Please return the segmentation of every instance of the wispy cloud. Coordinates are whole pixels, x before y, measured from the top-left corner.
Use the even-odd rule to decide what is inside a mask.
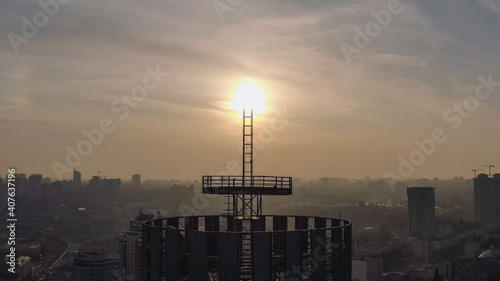
[[[81,138],[81,129],[94,127],[100,119],[111,114],[109,108],[112,100],[128,91],[142,79],[142,66],[159,63],[172,75],[153,92],[99,149],[114,156],[126,151],[137,164],[127,164],[120,176],[132,173],[141,167],[153,166],[150,177],[189,176],[208,168],[197,158],[221,157],[234,158],[235,151],[224,151],[239,141],[239,124],[227,111],[214,105],[229,100],[240,82],[250,78],[261,83],[273,108],[285,107],[297,117],[266,153],[271,157],[283,155],[287,149],[297,151],[294,157],[312,160],[303,172],[292,164],[287,167],[302,176],[327,175],[337,168],[347,176],[380,175],[393,164],[389,159],[408,148],[414,138],[422,137],[442,122],[442,112],[474,91],[477,76],[493,73],[496,80],[500,80],[500,57],[498,50],[499,4],[491,0],[402,1],[403,8],[368,46],[348,64],[339,48],[340,42],[353,40],[355,28],[373,20],[372,12],[386,8],[388,1],[301,1],[297,0],[245,1],[220,21],[211,2],[110,0],[71,1],[16,55],[6,37],[7,32],[20,32],[23,24],[21,17],[31,17],[39,8],[34,1],[3,1],[0,5],[0,53],[3,62],[0,68],[0,118],[3,122],[2,132],[14,134],[16,138],[3,139],[6,147],[16,147],[16,152],[21,154],[34,142],[43,147],[44,153],[29,150],[43,160],[49,153],[60,154],[66,144]],[[500,113],[500,99],[491,98],[463,129],[460,143],[481,143],[477,153],[487,155],[496,148],[481,128],[495,126],[493,117]],[[453,159],[435,154],[437,163],[452,163],[443,170],[445,176],[454,175],[461,165],[466,165],[466,159]],[[31,171],[49,174],[52,157],[45,162],[37,161],[31,164],[25,156],[16,165],[25,165]],[[95,153],[82,168],[86,172],[94,171],[94,164],[113,166],[112,161]],[[357,165],[349,169],[329,159],[343,157]],[[168,155],[185,164],[176,165],[157,157]],[[422,169],[422,176],[433,176],[430,169]],[[272,168],[271,161],[264,157],[262,165]],[[449,149],[460,147],[449,141]],[[206,151],[211,147],[223,155]],[[11,151],[6,154],[13,160],[15,155]],[[134,132],[148,135],[141,139]],[[34,136],[47,134],[38,141]],[[188,165],[193,171],[180,170]],[[156,168],[161,164],[170,169]]]

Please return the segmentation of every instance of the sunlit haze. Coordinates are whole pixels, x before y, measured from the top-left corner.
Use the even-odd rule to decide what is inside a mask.
[[[44,177],[70,179],[74,168],[82,173],[83,180],[98,175],[128,179],[137,172],[144,179],[198,179],[205,174],[227,172],[230,161],[241,161],[241,120],[236,117],[243,106],[253,106],[256,113],[255,132],[255,173],[306,178],[325,177],[361,178],[368,177],[434,178],[473,177],[472,169],[491,163],[500,167],[499,131],[500,109],[500,36],[500,5],[494,0],[414,1],[309,1],[287,0],[259,1],[223,1],[230,8],[213,7],[218,1],[86,0],[60,1],[57,12],[48,16],[44,25],[32,17],[44,9],[34,0],[1,1],[0,8],[0,144],[0,176],[4,178],[8,167],[15,167],[20,174],[42,173]]]
[[[230,108],[237,111],[242,112],[244,108],[247,113],[252,110],[256,114],[265,112],[268,108],[265,104],[266,97],[265,94],[255,82],[251,81],[246,81],[236,91],[233,96],[233,101],[230,102]]]

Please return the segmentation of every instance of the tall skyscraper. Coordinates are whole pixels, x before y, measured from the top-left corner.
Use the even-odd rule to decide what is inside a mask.
[[[435,228],[435,189],[432,187],[413,187],[407,189],[409,224],[409,235],[421,238],[431,238],[434,236]]]
[[[73,175],[73,182],[77,185],[75,186],[80,186],[81,184],[81,173],[75,169],[74,168]]]
[[[492,178],[485,174],[479,174],[474,180],[474,206],[475,216],[476,220],[482,223],[491,223],[496,221],[500,221],[500,174],[494,174]]]

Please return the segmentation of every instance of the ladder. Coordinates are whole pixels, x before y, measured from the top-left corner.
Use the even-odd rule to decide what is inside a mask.
[[[251,220],[243,219],[241,221],[242,231],[246,232],[241,237],[241,246],[240,250],[241,262],[240,279],[243,281],[252,280],[252,258],[251,247],[252,245],[251,236],[249,233],[251,229]]]
[[[242,187],[245,188],[253,188],[254,184],[253,183],[253,108],[248,112],[246,108],[243,108],[243,160]],[[251,235],[247,233],[241,236],[241,274],[240,276],[241,280],[251,280],[251,268],[252,264],[251,255]],[[237,196],[241,205],[240,209],[236,211],[241,218],[242,230],[245,232],[249,232],[251,227],[251,219],[254,214],[253,203],[254,195],[248,195],[242,194]],[[246,217],[250,219],[243,219]]]
[[[246,186],[251,187],[253,186],[252,182],[253,172],[253,109],[250,110],[250,115],[247,114],[245,107],[243,110],[243,182],[242,184],[244,188]],[[247,180],[250,180],[250,185],[247,185]]]
[[[242,187],[245,188],[245,187],[252,188],[253,186],[253,108],[250,109],[250,113],[246,108],[243,108],[243,163],[242,170],[243,168],[242,179]],[[236,215],[244,217],[249,215],[252,216],[252,196],[250,195],[240,194],[242,195],[237,195],[240,207],[240,208],[235,210]]]

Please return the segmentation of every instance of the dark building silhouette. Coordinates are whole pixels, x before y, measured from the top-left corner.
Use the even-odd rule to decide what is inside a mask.
[[[476,220],[482,223],[491,223],[496,221],[500,221],[500,174],[494,174],[492,178],[485,174],[479,174],[474,180],[474,213]]]
[[[28,183],[32,188],[35,187],[39,187],[41,185],[43,177],[42,174],[31,174],[28,179]]]
[[[433,187],[413,187],[407,189],[409,224],[409,235],[421,238],[431,238],[434,236],[435,228],[435,191]]]
[[[81,184],[81,174],[78,170],[77,172],[74,168],[73,175],[73,182],[77,185],[75,186],[80,186]]]
[[[141,175],[139,174],[135,174],[133,175],[132,176],[132,184],[137,187],[138,186],[140,186],[141,182]]]
[[[94,193],[99,192],[101,187],[101,177],[99,176],[92,176],[92,177],[89,181],[89,187],[91,192]]]

